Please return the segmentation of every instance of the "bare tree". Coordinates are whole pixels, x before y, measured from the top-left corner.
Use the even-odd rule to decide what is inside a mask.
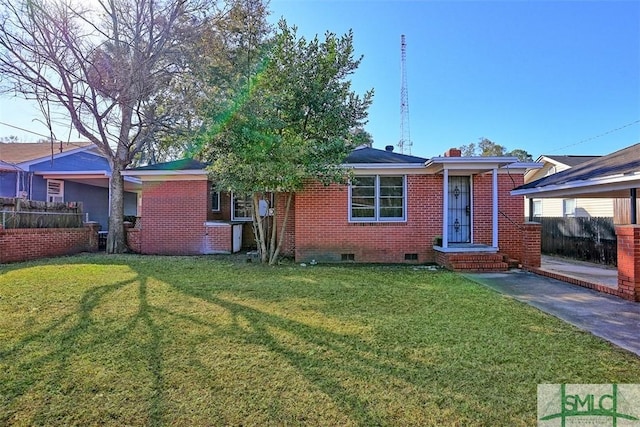
[[[168,128],[182,110],[181,105],[170,105],[168,91],[176,87],[175,81],[188,74],[195,59],[191,46],[202,41],[202,29],[214,26],[216,20],[224,19],[229,5],[219,5],[213,0],[96,0],[89,2],[66,0],[0,0],[0,76],[4,89],[39,102],[47,123],[51,123],[51,110],[61,109],[81,136],[95,144],[107,158],[111,167],[108,253],[121,253],[126,248],[123,228],[124,186],[120,171],[127,167],[138,153],[150,144],[158,130]]]

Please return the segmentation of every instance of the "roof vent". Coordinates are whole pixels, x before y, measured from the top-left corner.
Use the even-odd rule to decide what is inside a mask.
[[[387,145],[385,148],[386,151],[389,152],[393,152],[394,148],[394,146],[392,145]]]

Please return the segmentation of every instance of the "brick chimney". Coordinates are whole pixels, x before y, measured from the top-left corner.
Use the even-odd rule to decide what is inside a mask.
[[[444,155],[446,157],[461,157],[461,150],[456,148],[451,148],[445,152]]]

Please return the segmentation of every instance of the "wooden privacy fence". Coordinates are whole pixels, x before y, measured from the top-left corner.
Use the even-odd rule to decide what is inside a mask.
[[[59,203],[25,200],[18,198],[0,198],[0,226],[5,229],[49,228],[83,228],[83,223],[82,204],[78,202]]]
[[[542,224],[541,239],[541,252],[550,255],[558,255],[580,260],[611,265],[617,265],[617,243],[613,218],[607,217],[571,217],[567,218],[557,217],[539,217],[534,220]]]

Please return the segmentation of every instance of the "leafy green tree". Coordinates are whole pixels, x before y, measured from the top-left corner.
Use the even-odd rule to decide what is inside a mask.
[[[511,156],[516,157],[521,161],[532,161],[532,157],[529,153],[522,149],[517,149],[509,151],[503,146],[483,137],[479,139],[478,143],[470,143],[466,145],[462,145],[460,148],[463,156],[485,156],[483,157],[493,156],[497,157],[504,156]]]
[[[358,142],[371,139],[360,131],[365,122],[374,91],[368,91],[362,97],[352,92],[349,77],[359,66],[361,58],[354,58],[352,32],[340,37],[328,32],[323,40],[298,37],[296,27],[290,28],[285,21],[280,21],[277,32],[266,55],[252,67],[242,91],[226,113],[219,115],[217,122],[204,136],[203,156],[213,161],[210,172],[219,190],[252,195],[254,232],[262,262],[275,263],[280,253],[293,195],[311,179],[324,183],[345,182],[348,173],[340,165]],[[275,201],[284,200],[284,209],[272,209],[271,230],[267,232],[267,219],[259,215],[260,198],[265,192],[276,193]],[[279,212],[284,212],[281,220],[275,216]]]
[[[516,149],[507,153],[506,155],[516,157],[520,160],[518,161],[528,162],[533,161],[532,155],[530,154],[526,151],[522,149]]]

